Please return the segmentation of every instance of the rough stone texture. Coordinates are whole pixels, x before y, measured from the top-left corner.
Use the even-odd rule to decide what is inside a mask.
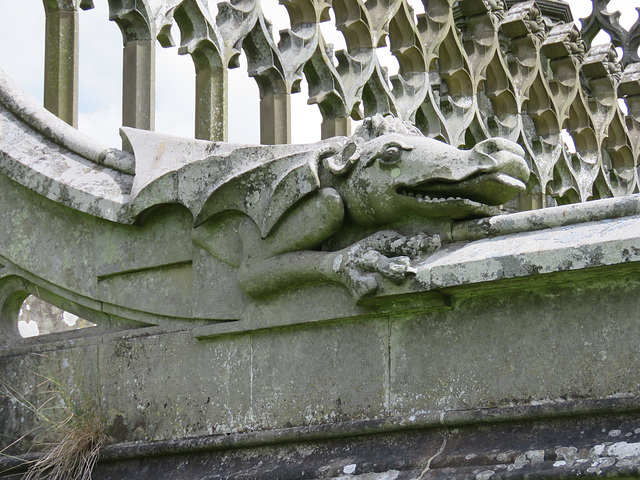
[[[386,320],[371,320],[367,321],[284,331],[276,337],[268,331],[251,335],[252,355],[252,406],[256,422],[268,428],[370,418],[373,412],[386,411],[387,367],[385,360],[388,355],[388,324]],[[349,379],[349,385],[346,389],[345,379]]]
[[[605,280],[579,281],[564,277],[549,281],[533,289],[526,284],[505,285],[488,293],[475,289],[459,295],[452,291],[451,311],[400,318],[392,323],[391,346],[391,409],[396,414],[409,414],[418,412],[469,408],[536,401],[552,401],[559,398],[605,397],[621,393],[638,394],[638,384],[633,379],[640,375],[639,367],[633,359],[638,356],[638,347],[634,339],[638,335],[640,327],[636,311],[638,307],[635,292],[639,285],[635,268],[633,273]],[[625,302],[630,306],[622,311],[617,307]]]
[[[100,348],[101,375],[104,380],[102,394],[105,413],[109,421],[107,428],[118,442],[141,440],[176,438],[176,432],[181,431],[185,437],[242,430],[252,423],[251,380],[251,337],[234,337],[202,344],[186,333],[145,337],[134,335],[114,340]],[[192,352],[193,356],[190,361],[183,356],[187,352]],[[188,412],[198,413],[194,416],[184,414]]]
[[[312,145],[248,146],[188,140],[125,128],[122,134],[133,155],[99,146],[37,109],[2,76],[0,85],[0,388],[1,448],[28,461],[53,433],[45,427],[73,411],[97,413],[109,438],[94,478],[206,478],[515,479],[638,474],[640,465],[639,319],[640,221],[637,196],[496,218],[474,219],[504,212],[500,206],[524,190],[530,168],[534,175],[529,190],[542,200],[549,191],[561,202],[637,192],[635,110],[624,121],[616,102],[619,81],[624,95],[636,96],[633,69],[622,71],[610,46],[586,50],[573,26],[548,26],[550,18],[567,20],[563,3],[523,1],[506,10],[504,3],[464,0],[428,4],[417,29],[407,3],[351,2],[336,20],[350,40],[337,70],[317,31],[330,5],[289,3],[292,27],[277,46],[257,3],[222,5],[214,26],[207,16],[188,33],[188,20],[202,18],[205,2],[164,2],[165,9],[150,10],[148,2],[111,2],[113,16],[123,30],[129,51],[138,41],[149,47],[175,17],[184,35],[182,53],[209,55],[203,66],[230,67],[243,47],[248,51],[250,73],[259,81],[262,99],[276,98],[287,106],[303,75],[314,77],[314,101],[322,105],[327,129],[344,132],[343,117],[371,114],[352,136],[327,139]],[[95,328],[21,340],[16,327],[20,305],[29,293],[98,324]],[[373,53],[387,33],[403,66],[392,93]],[[566,125],[578,141],[600,147],[569,158],[559,141],[560,127]],[[453,147],[424,136],[411,124],[373,114],[389,110],[416,121],[428,136],[449,140]],[[17,457],[0,458],[0,470],[26,468]],[[153,88],[151,79],[133,93],[143,93],[146,107]],[[491,133],[524,140],[525,150],[505,138],[481,139]],[[581,71],[594,96],[579,95]],[[150,73],[137,61],[130,61],[138,79]],[[288,123],[287,109],[274,109],[273,118]],[[552,102],[573,99],[564,111]],[[551,70],[557,79],[552,89],[545,75]],[[397,32],[412,33],[399,43]]]
[[[57,342],[44,336],[25,339],[2,351],[3,363],[36,352],[44,353],[30,369],[22,368],[9,379],[27,391],[35,371],[69,379],[65,365],[74,365],[82,357],[86,383],[96,381],[112,441],[163,440],[177,438],[391,417],[540,403],[554,405],[561,399],[593,399],[637,394],[640,371],[637,338],[640,327],[638,323],[637,269],[602,270],[591,278],[571,280],[571,272],[556,280],[537,275],[524,282],[503,282],[499,288],[481,287],[446,290],[452,307],[438,312],[344,320],[324,325],[289,327],[196,340],[189,329],[180,332],[140,329],[129,332],[88,336],[78,341],[63,341],[70,332],[56,335]]]
[[[15,120],[10,119],[14,125],[9,125],[9,122],[3,121],[3,126],[0,137],[5,147],[13,143],[12,138],[16,131],[22,130],[21,136],[16,139],[21,142],[27,141],[24,134],[27,126],[38,132],[37,138],[43,136],[56,144],[93,162],[106,165],[119,171],[134,173],[134,161],[132,156],[124,152],[106,147],[95,140],[82,134],[56,117],[36,103],[9,78],[4,71],[0,70],[0,101],[2,108],[3,116],[12,115],[25,124],[21,128]]]
[[[356,299],[373,293],[385,283],[404,283],[415,272],[410,264],[448,240],[452,219],[498,212],[496,206],[523,189],[528,172],[520,147],[504,139],[488,140],[465,152],[426,138],[410,125],[380,116],[367,120],[352,137],[334,139],[307,146],[254,147],[185,140],[128,129],[125,134],[135,151],[135,176],[105,168],[53,142],[7,111],[1,120],[7,128],[2,148],[2,193],[5,209],[2,254],[7,266],[2,277],[26,279],[30,289],[63,298],[68,311],[106,327],[134,322],[179,324],[187,319],[237,320],[262,309],[273,294],[283,293],[293,302],[289,308],[301,308],[307,302],[303,294],[291,296],[286,291],[303,284],[334,283],[337,291],[344,285]],[[319,320],[369,312],[347,299],[330,312],[311,307],[304,320]],[[376,233],[386,227],[394,231]],[[57,255],[40,254],[54,250]],[[52,121],[51,130],[60,126]]]
[[[273,479],[298,479],[302,478],[386,480],[391,479],[417,480],[424,479],[539,479],[611,477],[636,479],[640,448],[637,414],[639,406],[623,398],[600,403],[567,402],[564,412],[541,406],[485,410],[481,412],[495,420],[478,424],[454,412],[430,418],[424,417],[396,418],[385,423],[374,421],[345,424],[335,423],[329,428],[303,428],[230,436],[224,435],[150,444],[141,443],[106,447],[92,477],[98,479],[127,479],[134,470],[138,478]],[[4,461],[3,466],[13,467],[15,463]],[[607,409],[616,413],[601,413]],[[11,471],[18,473],[19,467]]]

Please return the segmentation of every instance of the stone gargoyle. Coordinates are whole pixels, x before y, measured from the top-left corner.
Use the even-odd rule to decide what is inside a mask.
[[[177,168],[168,167],[181,186],[176,194],[190,197],[167,199],[188,205],[195,216],[194,242],[215,257],[236,268],[239,287],[250,297],[261,298],[305,284],[327,282],[342,284],[358,299],[377,291],[382,276],[398,284],[414,272],[411,262],[437,249],[447,239],[454,220],[498,214],[500,206],[523,190],[530,173],[521,147],[510,141],[498,138],[482,141],[470,150],[461,150],[424,136],[413,126],[392,117],[379,115],[365,120],[352,136],[336,138],[305,146],[292,146],[275,159],[271,150],[279,147],[229,147],[227,143],[213,146],[206,167],[193,162]],[[136,180],[143,183],[133,186],[140,198],[157,183],[167,184],[166,174],[156,166],[159,147],[138,131],[123,129],[136,154]],[[152,178],[139,173],[145,163],[154,165]],[[199,175],[200,181],[195,194],[186,185]]]

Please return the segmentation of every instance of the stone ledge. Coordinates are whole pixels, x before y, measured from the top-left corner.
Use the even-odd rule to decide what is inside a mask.
[[[134,468],[142,479],[161,478],[180,472],[180,478],[239,479],[271,478],[275,467],[278,479],[321,478],[365,478],[369,480],[398,479],[506,479],[559,478],[579,476],[624,475],[637,476],[640,463],[640,432],[638,428],[640,403],[636,397],[580,400],[467,411],[451,411],[385,419],[237,434],[178,439],[162,442],[112,445],[104,449],[93,475],[96,480],[125,478]],[[24,470],[24,462],[38,458],[33,454],[18,458],[0,459],[0,479]]]

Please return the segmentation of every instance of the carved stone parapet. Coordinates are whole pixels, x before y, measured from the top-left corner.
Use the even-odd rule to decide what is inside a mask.
[[[618,88],[619,95],[623,97],[628,108],[630,116],[635,120],[638,133],[640,133],[640,63],[634,63],[636,64],[631,64],[626,67]]]
[[[292,29],[296,30],[305,24],[324,22],[330,20],[329,11],[331,7],[331,3],[324,0],[281,0],[280,2],[287,10],[289,16]]]
[[[357,12],[352,12],[352,9],[343,9],[337,2],[334,5],[334,11],[336,15],[336,27],[343,35],[349,51],[353,51],[368,48],[373,48],[374,43],[370,28],[367,22],[369,20],[367,10],[361,7]]]
[[[460,0],[458,3],[461,15],[466,17],[474,15],[487,13],[491,12],[497,15],[503,16],[506,10],[506,4],[505,0]]]
[[[567,23],[571,23],[573,20],[570,5],[566,2],[562,0],[536,0],[536,4],[543,16],[548,18],[554,23],[558,22]],[[506,0],[507,6],[509,9],[523,0]]]
[[[223,60],[224,49],[222,40],[216,28],[214,20],[210,17],[207,0],[183,0],[173,11],[173,16],[181,32],[181,42],[178,53],[182,55],[191,54],[197,71],[208,68],[227,66]]]
[[[149,6],[146,1],[127,0],[109,0],[109,18],[117,24],[120,29],[123,36],[123,41],[125,45],[129,42],[135,40],[145,40],[156,39],[152,31],[153,25],[152,14]]]
[[[123,58],[123,108],[122,125],[153,130],[155,122],[155,43],[159,36],[163,46],[171,46],[173,41],[170,35],[170,25],[173,19],[171,13],[173,7],[181,0],[165,0],[161,2],[154,2],[150,0],[108,0],[109,8],[109,18],[117,24],[121,31],[124,45]]]
[[[302,79],[304,66],[316,50],[319,39],[319,26],[317,22],[292,25],[292,28],[280,32],[280,42],[276,45],[271,32],[271,22],[264,15],[260,14],[255,24],[243,42],[243,48],[247,56],[249,76],[254,77],[259,86],[261,99],[268,95],[289,94],[299,92]]]
[[[170,31],[173,20],[173,9],[183,0],[108,0],[109,8],[109,18],[118,25],[123,36],[124,44],[134,40],[159,40],[163,47],[174,46]]]
[[[291,93],[285,80],[280,59],[277,54],[277,47],[273,39],[270,34],[271,24],[265,18],[261,16],[250,33],[245,39],[243,43],[243,48],[247,56],[248,68],[248,74],[257,81],[260,92],[260,97],[263,98],[267,95],[272,94]]]
[[[425,3],[425,13],[417,16],[417,26],[428,54],[428,61],[431,62],[432,58],[437,56],[437,48],[441,43],[450,31],[453,18],[454,9],[449,0],[438,0]]]
[[[310,14],[316,15],[316,22],[292,24],[292,28],[280,32],[280,41],[277,46],[272,36],[272,26],[268,19],[261,13],[257,16],[256,22],[242,42],[242,46],[247,56],[248,74],[256,80],[260,91],[261,105],[261,143],[266,144],[288,143],[291,137],[290,94],[299,92],[305,65],[317,51],[320,39],[318,17],[322,16],[322,9],[301,10],[295,3],[289,3],[289,8],[293,11],[296,21],[304,20]]]
[[[309,87],[309,95],[308,104],[317,104],[324,120],[341,117],[347,117],[351,112],[347,107],[347,103],[340,79],[340,75],[333,64],[333,60],[334,54],[330,46],[325,45],[323,39],[312,57],[305,65],[304,71]]]
[[[505,0],[460,0],[454,8],[453,14],[458,28],[462,30],[474,23],[473,17],[482,17],[488,14],[497,29],[500,22],[503,20],[507,10],[507,5]]]
[[[415,122],[415,116],[416,112],[425,99],[429,88],[428,79],[428,73],[415,72],[409,75],[397,76],[391,77],[391,82],[393,86],[393,93],[395,100],[396,108],[400,117],[409,121]]]
[[[603,30],[610,34],[617,24],[618,14],[606,12],[606,0],[594,0],[594,12],[585,24],[584,38],[573,24],[569,4],[560,0],[423,0],[425,12],[416,16],[408,0],[280,0],[288,12],[291,28],[281,32],[279,43],[275,41],[271,25],[258,0],[232,0],[220,4],[215,19],[210,12],[208,0],[109,0],[112,16],[121,24],[127,46],[125,71],[128,105],[152,105],[152,87],[133,96],[131,89],[143,88],[155,66],[137,64],[138,60],[151,61],[156,38],[165,46],[172,44],[170,29],[174,21],[182,32],[179,53],[191,55],[196,65],[196,138],[215,140],[226,139],[227,69],[238,67],[240,54],[247,54],[249,73],[260,86],[263,143],[278,143],[290,139],[290,95],[299,91],[305,76],[309,86],[309,103],[318,105],[323,119],[322,138],[349,134],[349,121],[378,113],[392,113],[419,126],[427,135],[467,148],[489,137],[502,136],[522,144],[532,171],[531,190],[566,203],[612,194],[612,187],[594,183],[595,165],[614,170],[627,167],[628,155],[621,150],[630,149],[637,159],[639,152],[637,123],[640,86],[628,60],[638,41],[640,26],[612,35],[613,47],[622,46],[627,69],[624,74],[611,47],[597,47],[586,54],[594,35]],[[320,33],[319,24],[331,17],[346,40],[346,49],[334,53]],[[400,67],[397,75],[390,78],[385,66],[379,61],[376,48],[388,44]],[[55,8],[82,8],[89,0],[44,0]],[[559,137],[565,128],[573,138],[579,152],[569,154]],[[628,104],[628,115],[617,107],[620,97]],[[136,119],[124,124],[145,126]]]
[[[462,31],[466,49],[469,54],[475,53],[479,56],[481,56],[493,47],[498,46],[496,34],[506,13],[506,3],[502,0],[462,0],[455,8],[453,14],[456,21],[457,28]],[[476,48],[481,45],[480,51],[476,52]]]
[[[181,42],[178,53],[182,55],[190,54],[194,63],[196,72],[196,84],[195,137],[199,139],[219,141],[226,141],[228,134],[228,95],[227,74],[228,60],[225,56],[227,49],[215,22],[209,13],[208,0],[184,0],[170,12],[176,22],[181,32]]]
[[[324,122],[329,122],[323,128],[323,132],[327,133],[333,130],[333,125],[344,125],[340,119],[350,115],[355,119],[361,119],[363,115],[362,96],[365,88],[370,91],[381,91],[372,79],[376,74],[375,46],[384,41],[384,37],[388,32],[390,22],[393,22],[393,12],[398,12],[401,6],[398,1],[389,6],[387,2],[366,4],[360,1],[346,0],[337,0],[332,2],[332,8],[335,15],[336,27],[343,35],[347,46],[346,50],[334,51],[319,34],[318,47],[303,69],[309,83],[310,98],[308,103],[315,103],[319,105]],[[407,53],[411,42],[406,40],[405,33],[411,34],[411,25],[404,25],[403,31],[396,29],[399,38],[392,40],[392,47],[400,54]],[[369,95],[372,101],[376,102],[381,99],[375,95]],[[388,87],[381,96],[390,95]],[[418,46],[423,44],[418,40]],[[334,59],[338,64],[334,66]]]
[[[619,86],[619,94],[624,97],[631,96],[640,95],[640,63],[635,63],[626,67],[622,76]]]
[[[221,36],[224,40],[223,44],[225,51],[223,58],[225,58],[229,68],[235,68],[239,67],[239,58],[242,51],[242,42],[254,26],[260,14],[259,3],[252,0],[245,2],[222,2],[218,4],[218,13],[216,19],[216,23]]]

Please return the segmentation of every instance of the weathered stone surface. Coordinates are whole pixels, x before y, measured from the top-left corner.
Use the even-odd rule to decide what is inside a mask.
[[[70,331],[55,336],[27,338],[0,352],[7,369],[14,371],[11,362],[30,352],[45,353],[46,361],[35,355],[36,364],[8,377],[27,392],[35,371],[64,377],[74,393],[78,391],[66,365],[83,365],[92,391],[100,391],[99,400],[113,442],[162,441],[190,436],[245,432],[406,416],[451,412],[517,405],[545,405],[554,410],[570,399],[593,399],[637,395],[640,366],[636,339],[639,332],[636,267],[629,263],[624,269],[602,268],[589,277],[566,271],[562,277],[533,276],[500,284],[446,289],[450,299],[448,309],[402,315],[400,311],[368,318],[344,319],[323,325],[272,328],[258,331],[196,339],[190,327],[176,333],[155,326],[122,333],[95,334],[70,341]]]
[[[2,255],[12,267],[2,275],[35,276],[43,280],[33,284],[66,300],[74,311],[93,322],[110,313],[118,324],[136,322],[159,324],[174,318],[176,327],[188,319],[227,320],[247,318],[247,311],[259,311],[272,297],[302,285],[332,283],[338,291],[342,284],[356,299],[373,294],[383,283],[402,284],[412,275],[412,263],[449,240],[452,219],[499,212],[496,206],[523,189],[529,171],[518,146],[506,140],[488,140],[465,152],[427,138],[409,124],[380,116],[367,120],[353,136],[328,140],[312,145],[261,147],[194,141],[129,129],[123,131],[135,152],[135,176],[98,166],[93,157],[86,159],[71,150],[94,155],[50,135],[61,147],[29,127],[66,131],[31,105],[27,117],[45,120],[24,123],[7,111],[2,119],[10,135],[5,137],[2,167],[5,178],[6,237]],[[371,313],[345,299],[328,312],[306,308],[308,321]],[[58,252],[39,264],[35,245],[23,247],[42,238],[41,248]],[[17,210],[27,215],[40,216],[36,226],[21,224]],[[293,308],[304,302],[303,294],[283,303]],[[88,317],[79,310],[97,306],[96,312]],[[18,112],[20,101],[11,108]]]
[[[302,478],[388,480],[448,479],[467,480],[482,478],[509,479],[554,478],[579,478],[595,476],[614,476],[618,478],[635,478],[639,457],[637,403],[630,399],[619,398],[595,402],[565,402],[561,409],[555,410],[546,405],[488,409],[469,412],[449,412],[438,415],[389,418],[385,421],[335,423],[330,427],[295,428],[230,436],[222,435],[187,439],[173,442],[141,443],[106,447],[92,478],[113,480],[129,478],[133,470],[139,478],[174,478],[251,479],[298,479]],[[15,461],[3,461],[3,466],[15,465]]]
[[[426,411],[463,410],[484,406],[527,403],[533,401],[552,402],[559,398],[605,397],[624,393],[638,395],[639,365],[631,359],[638,355],[638,347],[634,339],[639,332],[640,324],[635,312],[639,306],[634,292],[638,287],[636,269],[630,274],[612,278],[594,279],[590,281],[566,281],[567,277],[548,280],[548,286],[543,283],[543,276],[537,284],[518,283],[514,285],[507,283],[483,293],[476,289],[457,294],[452,290],[452,309],[442,312],[397,318],[392,324],[391,342],[390,409],[394,414],[409,414]]]
[[[4,71],[0,70],[0,102],[2,106],[3,116],[5,109],[37,132],[58,145],[87,159],[99,164],[103,164],[111,168],[128,173],[134,173],[134,159],[130,154],[104,146],[95,140],[79,132],[40,106],[23,91],[8,77]],[[11,130],[16,128],[3,121],[2,136],[2,143],[11,143]]]
[[[384,188],[364,202],[357,193],[365,174],[334,178],[330,169],[355,169],[357,155],[373,158],[362,135],[314,145],[321,153],[312,153],[307,146],[242,147],[127,131],[137,149],[135,180],[123,173],[93,168],[91,163],[50,143],[7,114],[7,125],[19,133],[14,143],[5,143],[4,172],[22,183],[22,187],[5,178],[3,190],[7,237],[2,254],[11,270],[4,269],[3,276],[35,274],[27,280],[71,303],[70,312],[99,321],[106,311],[120,319],[179,327],[186,319],[244,320],[206,329],[202,336],[287,324],[360,315],[374,315],[382,311],[344,297],[343,283],[359,296],[378,290],[377,298],[492,280],[635,261],[637,219],[627,216],[637,212],[636,197],[549,209],[549,219],[535,212],[513,214],[486,220],[455,222],[431,217],[424,187],[439,192],[464,192],[479,200],[517,188],[510,186],[482,193],[475,184],[420,187],[416,198],[407,197],[405,206],[427,204],[420,216],[392,221],[396,200],[385,200]],[[436,175],[458,175],[463,179],[490,159],[480,147],[464,155],[431,142],[458,159]],[[453,199],[445,214],[452,216],[492,212],[491,207],[473,206],[471,201]],[[408,162],[395,178],[406,186],[429,178],[429,169],[411,174]],[[264,241],[246,216],[211,216],[243,208],[267,234]],[[271,176],[275,181],[252,201],[251,183]],[[388,137],[407,142],[428,141],[422,137],[371,133],[374,142]],[[341,166],[336,150],[353,148],[353,159]],[[44,159],[30,156],[22,139],[35,142]],[[512,235],[464,243],[455,240],[521,231]],[[285,164],[285,178],[277,167],[255,165],[274,158]],[[386,223],[405,234],[381,233],[366,237]],[[624,217],[569,227],[574,222],[620,215]],[[302,251],[324,243],[335,252]],[[374,206],[382,217],[369,218],[365,206]],[[329,280],[337,284],[313,287],[300,284]],[[366,183],[368,189],[383,187],[382,178]],[[132,226],[102,220],[98,217],[136,223]],[[325,307],[324,295],[334,296],[330,308]],[[366,128],[385,130],[384,121]],[[444,201],[432,206],[441,216]],[[158,206],[179,201],[191,211],[179,206]],[[362,216],[360,231],[354,231],[357,216]],[[41,255],[38,251],[57,251],[57,256]],[[132,188],[135,201],[121,191]],[[313,164],[314,154],[327,157]],[[26,224],[26,215],[40,220]],[[95,308],[92,315],[80,310]],[[273,292],[281,295],[259,298]]]
[[[256,423],[267,428],[277,428],[281,426],[324,423],[369,418],[386,409],[387,393],[388,323],[385,318],[344,324],[293,329],[275,336],[269,331],[253,334],[251,338],[252,352],[252,410]],[[344,380],[350,379],[347,389]]]
[[[3,432],[2,447],[9,447],[6,453],[11,454],[15,452],[23,453],[29,449],[41,450],[57,436],[54,426],[68,419],[71,414],[98,408],[100,404],[99,393],[97,345],[74,345],[74,340],[68,339],[64,343],[64,348],[53,342],[42,345],[34,344],[31,348],[19,350],[0,356],[0,423]],[[24,442],[12,443],[23,435],[27,435]],[[63,333],[58,338],[65,338]]]
[[[465,244],[454,244],[441,250],[416,267],[416,280],[428,288],[437,289],[466,284],[564,271],[584,269],[608,265],[616,265],[640,260],[637,233],[640,228],[640,216],[634,216],[618,219],[612,219],[513,235],[481,240]]]
[[[99,349],[102,384],[102,402],[108,422],[106,431],[118,442],[141,440],[156,440],[207,434],[219,434],[244,430],[252,424],[251,375],[251,346],[249,337],[234,337],[202,343],[194,339],[187,331],[180,334],[147,336],[134,334],[120,338],[114,338]],[[183,356],[190,351],[191,360]],[[193,417],[189,412],[197,413]]]

